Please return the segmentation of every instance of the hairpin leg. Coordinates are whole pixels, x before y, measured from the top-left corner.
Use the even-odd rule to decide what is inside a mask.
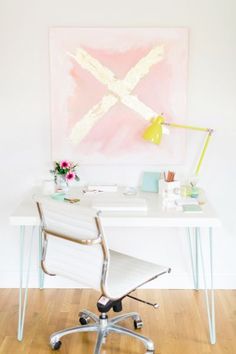
[[[203,257],[201,237],[200,228],[194,228],[194,248],[193,245],[192,237],[190,229],[188,229],[188,234],[190,251],[192,270],[193,274],[194,286],[195,289],[199,289],[199,251],[200,253],[200,260],[202,269],[204,290],[205,294],[205,297],[207,312],[209,326],[210,340],[211,344],[216,344],[215,321],[215,311],[214,298],[213,275],[213,265],[212,242],[212,228],[209,228],[209,249],[210,271],[210,289],[208,289],[206,277],[204,257]]]
[[[35,227],[32,227],[32,232],[30,242],[28,260],[25,283],[25,290],[23,290],[24,276],[24,256],[25,250],[24,252],[25,230],[25,226],[21,226],[20,229],[20,274],[19,295],[19,305],[18,326],[18,330],[17,339],[22,342],[23,337],[24,323],[26,308],[27,305],[28,291],[29,276],[30,272],[32,248],[34,232]]]
[[[198,249],[198,232],[196,227],[194,230],[194,242],[192,240],[192,237],[190,228],[188,228],[188,236],[190,252],[191,260],[192,271],[193,277],[194,287],[197,291],[199,287],[199,268]],[[194,247],[193,244],[193,242],[194,243]]]
[[[38,256],[39,266],[38,270],[39,280],[39,288],[42,289],[44,288],[44,273],[41,266],[42,252],[43,247],[42,246],[42,229],[40,226],[38,230],[39,231],[38,240],[39,240],[38,251]]]
[[[205,298],[207,310],[208,321],[209,325],[210,339],[211,344],[215,344],[216,342],[215,320],[215,311],[214,296],[213,275],[213,256],[212,247],[213,243],[212,238],[212,228],[209,228],[209,248],[210,270],[210,289],[208,289],[207,284],[206,276],[204,259],[202,249],[202,245],[200,231],[198,231],[199,233],[199,244],[201,259],[202,271],[203,275],[203,279],[205,294]]]

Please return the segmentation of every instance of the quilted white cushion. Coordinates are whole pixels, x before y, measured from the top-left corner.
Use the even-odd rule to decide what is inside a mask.
[[[103,263],[103,253],[101,244],[89,245],[83,245],[54,236],[48,234],[48,244],[45,263],[46,269],[50,273],[60,275],[72,279],[97,290],[101,291],[101,283]],[[109,249],[108,260],[108,272],[105,284],[106,295],[113,299],[121,298],[144,283],[164,273],[168,272],[168,267],[165,267],[110,250]],[[78,240],[85,239],[95,239],[99,236],[95,221],[96,212],[89,208],[77,207],[58,202],[51,201],[45,198],[40,198],[40,202],[44,218],[44,223],[47,229],[53,232],[66,235]]]
[[[110,260],[109,271],[107,281],[107,290],[109,297],[114,298],[119,298],[133,290],[149,280],[155,277],[164,273],[168,272],[169,268],[142,260],[123,254],[110,250]]]

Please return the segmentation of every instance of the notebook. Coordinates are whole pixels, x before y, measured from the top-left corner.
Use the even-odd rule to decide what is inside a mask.
[[[146,211],[147,207],[146,200],[141,198],[121,198],[119,199],[104,199],[94,200],[92,202],[92,207],[98,210],[105,211]]]
[[[86,188],[88,188],[88,191],[92,191],[109,192],[116,192],[118,188],[118,186],[116,185],[90,185]]]
[[[178,206],[191,205],[197,205],[199,204],[198,200],[190,197],[186,197],[188,198],[182,198],[176,201],[176,203]]]
[[[183,210],[183,212],[188,213],[201,213],[202,211],[202,209],[199,205],[195,204],[187,204],[189,205],[184,205],[182,206]]]

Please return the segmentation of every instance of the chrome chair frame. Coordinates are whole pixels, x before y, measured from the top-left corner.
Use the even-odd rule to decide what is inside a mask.
[[[54,348],[57,343],[60,343],[60,338],[66,335],[75,333],[90,332],[97,332],[97,338],[95,347],[94,354],[100,354],[102,346],[105,343],[107,335],[110,333],[115,333],[127,335],[141,341],[144,345],[146,349],[146,353],[154,353],[154,344],[152,340],[146,337],[124,327],[118,325],[116,324],[120,322],[129,318],[131,318],[134,320],[140,320],[140,316],[137,312],[132,312],[121,315],[108,319],[106,314],[102,313],[99,317],[93,313],[87,310],[83,310],[79,315],[86,315],[94,321],[94,323],[85,325],[77,326],[69,328],[53,333],[50,337],[50,345]]]
[[[60,338],[68,334],[86,332],[98,332],[97,339],[94,351],[94,354],[100,354],[102,344],[105,343],[106,338],[109,333],[115,333],[124,334],[135,338],[141,341],[144,345],[146,349],[146,353],[154,353],[154,344],[152,340],[144,336],[126,328],[115,324],[126,319],[131,318],[137,321],[142,319],[139,314],[135,312],[128,313],[108,319],[107,313],[101,313],[99,317],[93,313],[87,310],[83,310],[79,315],[85,315],[94,321],[94,324],[89,324],[72,327],[55,332],[50,336],[50,344],[53,349],[59,349],[61,343]],[[95,217],[95,221],[97,229],[97,238],[93,239],[76,239],[64,234],[57,233],[57,232],[46,229],[42,210],[39,202],[36,202],[40,218],[43,237],[42,257],[41,264],[43,271],[50,276],[54,276],[57,274],[52,274],[48,272],[44,263],[45,263],[47,248],[48,235],[54,236],[68,240],[77,243],[90,246],[97,244],[101,244],[103,255],[103,263],[101,281],[101,289],[103,295],[111,300],[117,300],[110,297],[106,289],[106,281],[108,270],[109,252],[107,248],[104,236],[102,224],[100,218],[101,212],[98,212]],[[149,279],[139,286],[141,286],[161,275],[160,274]],[[124,297],[137,289],[132,289],[129,293],[122,295]]]

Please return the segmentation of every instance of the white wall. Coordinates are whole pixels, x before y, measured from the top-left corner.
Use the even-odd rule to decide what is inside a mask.
[[[235,19],[236,5],[235,0],[178,0],[174,1],[142,0],[121,0],[117,1],[107,0],[49,0],[34,1],[30,0],[7,0],[0,3],[0,117],[1,121],[0,150],[1,171],[0,176],[1,195],[0,216],[0,287],[18,286],[18,230],[9,226],[8,217],[31,186],[40,180],[48,168],[50,156],[49,78],[48,37],[48,27],[53,26],[125,26],[129,27],[142,26],[164,26],[169,27],[182,26],[190,28],[188,113],[189,123],[205,126],[214,127],[216,131],[205,160],[201,181],[223,222],[223,228],[215,232],[214,252],[215,256],[215,282],[217,287],[236,288],[236,263],[235,259],[236,241],[235,185],[236,169],[235,157],[236,139],[236,101],[235,97],[236,89],[236,23]],[[116,231],[113,238],[113,246],[141,257],[171,265],[173,269],[172,275],[155,285],[170,287],[191,287],[191,273],[185,237],[179,230],[161,231],[160,235],[150,230],[150,241],[156,245],[148,250],[149,242],[142,237],[144,230],[136,230],[134,246],[128,231],[124,229],[120,237]],[[95,174],[100,182],[116,182],[124,184],[137,184],[142,170],[159,169],[159,166],[142,166],[126,167],[116,166],[111,170],[104,166],[81,166],[80,173],[83,181],[92,182]],[[185,165],[176,167],[180,172],[189,171],[192,166],[194,153],[201,142],[202,137],[190,133]],[[34,261],[34,270],[31,285],[36,285],[36,261]],[[66,282],[57,279],[57,286],[65,286]],[[124,240],[126,244],[122,246],[120,240]]]

